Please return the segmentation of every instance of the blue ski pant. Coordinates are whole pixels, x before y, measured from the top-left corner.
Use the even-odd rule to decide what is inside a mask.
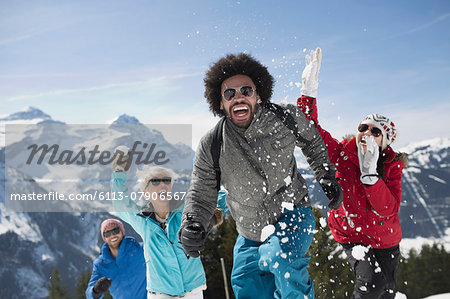
[[[275,226],[275,232],[263,243],[250,240],[239,235],[234,247],[234,259],[231,277],[232,288],[237,299],[250,298],[314,298],[314,292],[313,283],[307,270],[309,258],[305,256],[312,242],[315,225],[315,219],[311,208],[296,207],[291,211],[285,211]]]

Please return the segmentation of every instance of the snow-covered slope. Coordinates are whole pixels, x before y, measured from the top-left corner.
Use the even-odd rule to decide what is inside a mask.
[[[404,171],[402,183],[402,204],[400,212],[402,224],[402,229],[404,237],[412,238],[417,236],[442,238],[445,234],[445,230],[449,227],[450,203],[450,138],[439,138],[408,145],[408,146],[399,150],[409,154],[409,165]]]

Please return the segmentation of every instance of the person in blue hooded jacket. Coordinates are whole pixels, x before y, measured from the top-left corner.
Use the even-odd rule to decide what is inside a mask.
[[[140,188],[148,197],[149,202],[144,208],[140,208],[135,201],[130,199],[127,185],[128,157],[130,151],[127,147],[121,146],[115,151],[121,151],[123,155],[116,155],[117,158],[113,161],[113,170],[111,184],[111,190],[117,200],[113,201],[114,209],[120,218],[130,224],[133,228],[142,238],[144,242],[144,254],[146,262],[148,298],[168,298],[179,297],[192,299],[203,298],[203,292],[206,288],[206,279],[204,269],[200,258],[188,258],[178,238],[178,232],[181,222],[183,205],[171,211],[169,196],[176,196],[172,191],[174,173],[170,169],[158,166],[152,167],[147,171]],[[211,220],[211,228],[222,221],[222,213],[218,208]],[[222,191],[219,195],[219,207],[226,209],[224,198],[227,194]]]
[[[146,281],[145,262],[142,243],[140,243],[134,238],[130,236],[125,236],[125,232],[123,224],[120,220],[110,218],[103,221],[101,225],[101,234],[104,241],[100,255],[94,262],[92,274],[86,290],[86,299],[95,299],[103,297],[104,293],[109,289],[111,295],[116,299],[125,299],[129,298],[140,299],[144,299],[147,297],[146,286]]]

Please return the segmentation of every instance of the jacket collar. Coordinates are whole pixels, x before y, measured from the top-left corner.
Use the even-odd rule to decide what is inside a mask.
[[[128,247],[131,242],[132,237],[126,236],[125,235],[120,245],[118,253],[117,258],[120,258],[123,254],[128,248]],[[113,257],[110,252],[109,245],[105,242],[102,247],[102,256],[105,261],[113,262],[117,259]]]

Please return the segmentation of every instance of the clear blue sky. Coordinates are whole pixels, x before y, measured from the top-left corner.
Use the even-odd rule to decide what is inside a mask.
[[[367,114],[377,112],[390,117],[401,131],[397,146],[434,137],[450,137],[448,116],[450,111],[450,1],[2,1],[0,5],[0,114],[9,114],[28,106],[37,107],[56,119],[70,123],[104,123],[123,113],[135,116],[143,123],[192,123],[194,130],[194,147],[200,137],[217,121],[208,110],[203,94],[203,76],[209,65],[227,53],[248,52],[265,64],[277,80],[272,100],[294,102],[299,95],[299,88],[294,84],[301,81],[305,52],[318,46],[324,50],[319,90],[319,120],[337,138],[356,131],[357,124]]]

